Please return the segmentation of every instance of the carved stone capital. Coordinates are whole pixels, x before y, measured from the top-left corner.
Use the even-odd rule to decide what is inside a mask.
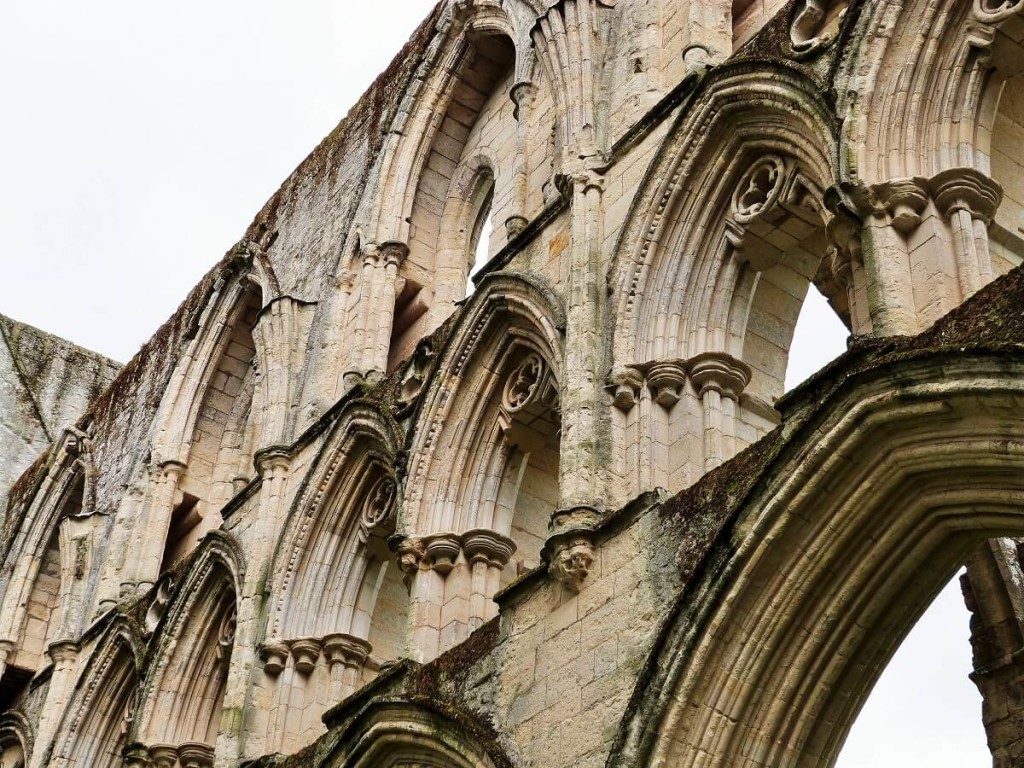
[[[926,186],[922,179],[913,178],[895,180],[876,185],[873,189],[874,194],[889,215],[893,228],[905,236],[909,234],[921,224],[923,213],[928,203],[929,198]]]
[[[635,368],[629,367],[623,367],[613,370],[608,380],[608,388],[611,392],[614,406],[624,413],[628,413],[636,404],[639,398],[640,391],[644,383],[643,374]]]
[[[541,555],[548,563],[549,574],[566,588],[573,592],[579,592],[588,575],[595,556],[592,530],[580,528],[561,532],[548,537]]]
[[[450,573],[462,549],[460,537],[456,534],[440,533],[426,537],[423,541],[425,548],[425,562],[434,570],[443,575]]]
[[[174,768],[178,759],[178,747],[168,744],[156,744],[149,747],[148,753],[150,760],[155,768]]]
[[[463,547],[466,557],[471,563],[484,562],[493,567],[502,568],[508,563],[512,555],[516,550],[516,544],[509,538],[487,529],[474,529],[463,534]]]
[[[707,390],[712,390],[738,401],[740,395],[751,379],[752,371],[747,364],[723,352],[707,352],[696,356],[690,362],[690,376],[701,397]]]
[[[364,639],[344,633],[327,634],[323,639],[323,651],[328,663],[332,667],[340,663],[347,667],[358,668],[364,664],[372,650],[372,646]]]
[[[982,219],[987,224],[992,220],[1003,196],[1003,189],[996,181],[976,170],[969,168],[953,168],[936,174],[929,182],[937,206],[943,217],[948,219],[957,210],[966,210],[975,218]]]
[[[278,472],[283,473],[287,471],[290,465],[292,457],[290,446],[274,445],[258,450],[254,455],[254,466],[262,477],[266,477]]]
[[[686,378],[686,371],[681,361],[666,361],[653,364],[648,370],[647,381],[653,393],[655,401],[664,408],[671,409],[679,400],[682,396]]]
[[[513,214],[506,219],[504,223],[508,239],[510,241],[522,232],[526,228],[528,221],[526,217],[518,214]]]
[[[188,742],[181,744],[178,748],[178,757],[182,768],[213,768],[214,762],[214,748],[204,743],[196,742]]]
[[[510,98],[515,106],[513,113],[516,120],[518,121],[524,117],[528,112],[535,98],[539,88],[534,83],[527,81],[522,81],[512,86],[509,93]]]
[[[147,768],[151,765],[149,749],[143,744],[139,742],[133,742],[122,748],[121,754],[124,761],[125,768]]]
[[[293,640],[289,643],[291,654],[294,660],[295,669],[301,674],[308,675],[314,670],[322,648],[322,641],[318,638],[308,637]]]
[[[55,667],[65,664],[73,663],[76,659],[80,650],[79,644],[71,640],[60,640],[48,645],[47,652]]]
[[[289,648],[287,644],[279,640],[274,640],[266,642],[260,649],[259,654],[262,661],[264,670],[268,675],[275,676],[281,673],[285,667],[289,653]]]
[[[175,460],[168,460],[162,462],[158,465],[156,473],[159,478],[165,481],[170,481],[176,484],[187,469],[187,465],[182,462]]]
[[[394,266],[399,267],[406,259],[409,253],[409,247],[405,243],[398,241],[389,241],[380,245],[379,250],[380,258],[385,266]]]

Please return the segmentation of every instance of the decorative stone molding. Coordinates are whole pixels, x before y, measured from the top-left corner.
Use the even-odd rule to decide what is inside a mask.
[[[397,400],[394,410],[395,418],[402,418],[411,411],[423,388],[427,374],[434,356],[434,350],[432,344],[428,339],[417,345],[411,361],[405,368],[403,372]]]
[[[616,408],[624,413],[629,413],[639,400],[640,391],[644,384],[644,376],[638,369],[631,367],[622,367],[614,370],[608,379],[609,383],[607,388],[611,391],[613,404]]]
[[[174,581],[173,574],[169,573],[160,577],[155,588],[155,593],[147,611],[145,622],[146,637],[152,635],[166,611],[172,597],[174,588]]]
[[[690,375],[699,395],[703,396],[709,389],[713,389],[723,395],[738,401],[740,395],[751,379],[752,370],[747,364],[723,352],[706,352],[696,356],[689,361]]]
[[[524,231],[529,222],[525,216],[514,214],[506,218],[504,224],[506,232],[507,238],[510,241]]]
[[[409,255],[409,246],[403,242],[397,241],[387,241],[380,245],[378,251],[381,262],[384,266],[391,266],[400,267]]]
[[[425,537],[423,541],[425,548],[425,561],[429,567],[443,575],[447,575],[454,567],[462,548],[460,537],[454,534],[441,533]]]
[[[230,611],[226,614],[221,624],[218,635],[216,652],[218,660],[224,661],[229,658],[233,648],[237,625],[237,608],[233,606]]]
[[[652,391],[655,402],[667,409],[671,409],[679,400],[682,396],[686,378],[686,370],[681,361],[668,361],[653,364],[647,371],[647,382]]]
[[[774,205],[781,193],[786,172],[786,164],[780,156],[770,154],[759,158],[746,172],[737,186],[733,201],[733,210],[736,221],[742,224],[748,222],[764,213]]]
[[[482,562],[492,567],[503,568],[507,564],[517,548],[515,542],[509,538],[490,530],[484,529],[474,529],[463,534],[462,539],[464,552],[468,561],[472,563]]]
[[[263,669],[269,675],[276,676],[284,670],[290,652],[287,644],[282,641],[274,640],[266,643],[261,647],[259,653],[260,657],[263,662]]]
[[[156,744],[149,747],[148,754],[154,768],[174,768],[178,760],[178,747],[168,744]]]
[[[214,748],[204,743],[196,742],[188,742],[178,746],[178,757],[182,768],[213,768],[214,762]]]
[[[329,665],[334,666],[342,663],[345,667],[356,668],[362,667],[372,650],[372,646],[364,639],[346,633],[335,633],[324,636],[322,644],[324,655]]]
[[[64,665],[73,663],[77,658],[80,648],[77,642],[69,640],[60,640],[50,644],[47,648],[47,653],[56,668]]]
[[[573,592],[579,592],[588,575],[595,556],[595,551],[592,531],[585,529],[574,529],[552,535],[546,543],[541,557],[547,561],[549,574],[566,588]]]
[[[304,675],[310,675],[315,668],[322,649],[322,643],[320,639],[312,637],[293,639],[289,644],[296,671]]]

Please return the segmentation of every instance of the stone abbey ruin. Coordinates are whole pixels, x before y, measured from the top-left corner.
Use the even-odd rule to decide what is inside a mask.
[[[1024,0],[443,0],[355,107],[270,199],[238,242],[124,368],[26,326],[0,318],[0,557],[0,760],[3,766],[383,768],[727,768],[831,766],[881,669],[930,601],[964,563],[976,682],[995,766],[1024,766],[1024,492],[1024,230]],[[784,398],[783,379],[797,315],[812,283],[851,330],[848,352]],[[486,232],[486,258],[473,259]]]

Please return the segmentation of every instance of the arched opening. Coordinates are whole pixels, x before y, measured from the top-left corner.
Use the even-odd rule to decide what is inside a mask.
[[[212,557],[202,565],[194,587],[178,591],[181,602],[172,608],[173,616],[165,625],[164,634],[156,640],[168,655],[165,663],[155,662],[151,668],[156,671],[155,689],[150,689],[151,701],[143,704],[144,720],[140,725],[139,739],[150,747],[150,757],[159,764],[159,759],[179,760],[184,765],[195,759],[212,760],[223,713],[222,708],[234,639],[236,618],[236,598],[234,580],[226,565]]]
[[[970,615],[965,606],[961,584],[962,570],[942,590],[904,640],[883,672],[854,723],[837,761],[836,768],[890,768],[915,764],[927,765],[931,768],[959,768],[992,764],[981,716],[982,700],[969,676],[972,671],[969,623]]]
[[[134,653],[128,641],[116,634],[114,640],[94,656],[88,672],[65,716],[63,728],[70,729],[58,737],[52,759],[54,765],[63,768],[120,768],[123,764],[122,749],[127,745],[134,714],[138,682]]]
[[[984,380],[999,364],[991,355],[960,356],[965,368],[952,375],[940,354],[919,358],[912,365],[912,385],[907,371],[884,365],[833,392],[827,408],[810,410],[821,417],[765,473],[767,484],[745,501],[732,530],[741,533],[732,549],[722,550],[684,599],[667,646],[679,664],[665,660],[671,698],[657,726],[649,725],[654,711],[637,706],[637,745],[659,727],[655,750],[630,753],[631,764],[780,766],[826,766],[834,763],[851,725],[882,669],[925,609],[966,560],[974,568],[974,553],[991,537],[1021,534],[1021,451],[1003,452],[1000,442],[1016,432],[1015,419],[999,409],[1010,406],[1021,386],[1018,369],[996,385]],[[1006,611],[995,606],[995,627]]]
[[[324,448],[322,465],[315,470],[308,490],[297,500],[281,549],[273,589],[275,604],[262,650],[264,669],[273,692],[268,721],[267,750],[288,753],[310,744],[323,732],[322,713],[374,678],[383,664],[408,656],[409,598],[403,576],[386,541],[395,531],[395,482],[391,469],[394,463],[377,415],[356,406],[342,417],[336,433]]]
[[[0,745],[0,768],[23,768],[25,764],[25,753],[20,743],[14,740]]]
[[[845,352],[849,331],[817,287],[813,283],[809,285],[795,325],[789,350],[784,383],[785,391],[789,391],[823,368]]]
[[[488,195],[473,226],[471,243],[468,252],[472,255],[468,268],[468,276],[465,294],[466,298],[470,297],[475,291],[473,279],[484,265],[488,262],[493,253],[490,245],[492,240],[494,229],[491,213],[493,201],[493,190]]]
[[[246,280],[243,292],[229,318],[216,354],[216,364],[210,373],[194,425],[184,472],[179,483],[184,498],[176,506],[174,515],[195,520],[195,526],[179,525],[184,536],[201,523],[202,532],[219,523],[218,510],[233,496],[239,481],[246,482],[253,476],[252,457],[258,438],[253,432],[254,425],[249,417],[252,410],[256,374],[256,346],[253,336],[253,329],[263,305],[263,297],[259,285]],[[184,552],[192,550],[197,533],[190,542],[178,540]]]
[[[989,228],[993,273],[997,276],[1024,262],[1024,161],[1020,149],[1024,144],[1024,74],[1019,74],[1008,79],[1003,86],[992,131],[991,148],[991,175],[1003,187],[1003,199]]]
[[[453,310],[455,304],[466,296],[467,281],[482,228],[488,218],[502,220],[511,215],[513,204],[513,151],[516,120],[509,94],[514,84],[515,47],[509,37],[470,31],[465,42],[466,48],[446,110],[434,134],[416,186],[409,219],[409,254],[403,266],[389,360],[392,369],[412,351],[419,339],[434,330]],[[502,239],[493,228],[488,251],[494,253]]]

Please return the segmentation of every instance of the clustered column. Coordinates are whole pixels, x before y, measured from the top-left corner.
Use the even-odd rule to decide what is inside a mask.
[[[376,379],[386,373],[393,327],[399,270],[409,251],[407,244],[390,240],[375,249],[369,248],[364,252],[361,278],[360,305],[357,309],[357,317],[354,329],[356,369],[349,373],[350,384],[353,375]]]
[[[161,564],[172,512],[178,500],[178,484],[186,469],[186,464],[171,459],[151,468],[149,498],[149,503],[145,518],[145,523],[141,528],[148,532],[142,543],[142,550],[134,560],[134,569],[130,566],[125,570],[131,573],[131,577],[122,584],[122,592],[136,590],[141,593],[152,587],[157,581]]]

